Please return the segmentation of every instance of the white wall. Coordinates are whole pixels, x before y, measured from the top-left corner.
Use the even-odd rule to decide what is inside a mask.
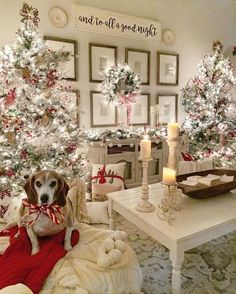
[[[232,0],[117,0],[81,0],[77,1],[71,0],[29,0],[28,3],[38,9],[40,14],[40,32],[44,35],[48,35],[65,38],[76,39],[79,45],[79,82],[73,83],[73,87],[80,89],[81,99],[81,109],[83,112],[80,119],[81,126],[90,127],[90,105],[89,90],[99,90],[99,84],[89,83],[88,60],[88,42],[96,42],[118,46],[118,62],[123,63],[125,59],[124,55],[126,47],[145,49],[151,50],[151,77],[150,86],[143,86],[142,90],[151,93],[152,104],[155,104],[157,93],[178,93],[180,102],[181,93],[180,90],[187,82],[190,77],[196,72],[196,66],[204,55],[211,51],[212,40],[222,40],[226,49],[236,44],[236,3]],[[173,30],[176,35],[176,41],[174,45],[169,47],[162,43],[157,43],[126,39],[109,36],[78,31],[73,28],[73,3],[78,3],[136,16],[157,20],[162,24],[163,30],[168,29]],[[180,68],[179,87],[156,86],[156,51],[158,50],[175,52],[180,54]],[[0,0],[0,25],[1,29],[0,38],[0,47],[10,42],[14,39],[14,34],[20,26],[20,20],[19,11],[22,5],[23,0]],[[61,7],[66,11],[69,17],[69,21],[66,27],[61,29],[53,27],[48,20],[48,11],[53,7]],[[184,117],[181,106],[179,102],[179,118],[180,122]]]

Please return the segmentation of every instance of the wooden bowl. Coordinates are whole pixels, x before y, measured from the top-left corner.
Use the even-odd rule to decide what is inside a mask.
[[[177,177],[178,188],[180,188],[184,194],[189,196],[189,197],[201,199],[207,198],[218,195],[226,193],[234,189],[236,189],[236,170],[216,169],[214,170],[209,170],[180,175],[178,176]],[[187,179],[187,177],[196,175],[203,176],[207,176],[208,174],[221,175],[234,176],[234,180],[231,182],[226,183],[224,182],[220,182],[213,185],[209,187],[205,185],[199,183],[195,186],[189,186],[179,183]]]

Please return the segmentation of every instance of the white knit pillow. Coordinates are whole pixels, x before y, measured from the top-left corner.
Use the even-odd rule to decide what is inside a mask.
[[[88,217],[89,217],[91,225],[92,224],[109,224],[108,207],[108,201],[104,201],[102,202],[87,202]]]

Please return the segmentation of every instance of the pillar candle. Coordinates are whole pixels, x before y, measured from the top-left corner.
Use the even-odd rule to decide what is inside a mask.
[[[168,137],[168,140],[174,140],[178,138],[179,134],[179,124],[177,123],[168,123],[167,133]]]
[[[176,183],[176,171],[170,168],[168,168],[164,167],[163,170],[163,184],[168,185],[175,185]]]
[[[151,140],[147,139],[149,138],[144,136],[144,139],[141,140],[140,153],[140,158],[143,160],[151,158]]]

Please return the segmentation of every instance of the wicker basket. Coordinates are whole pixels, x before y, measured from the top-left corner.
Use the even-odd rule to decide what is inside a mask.
[[[177,176],[178,187],[182,190],[184,194],[189,196],[189,197],[201,199],[207,198],[225,193],[230,191],[234,189],[236,189],[236,170],[214,169],[216,170],[208,170],[204,171],[185,174]],[[179,183],[188,178],[186,177],[197,175],[202,176],[206,176],[209,174],[234,176],[234,180],[233,181],[228,183],[222,182],[217,183],[209,187],[202,184],[198,184],[195,186],[189,186]]]

